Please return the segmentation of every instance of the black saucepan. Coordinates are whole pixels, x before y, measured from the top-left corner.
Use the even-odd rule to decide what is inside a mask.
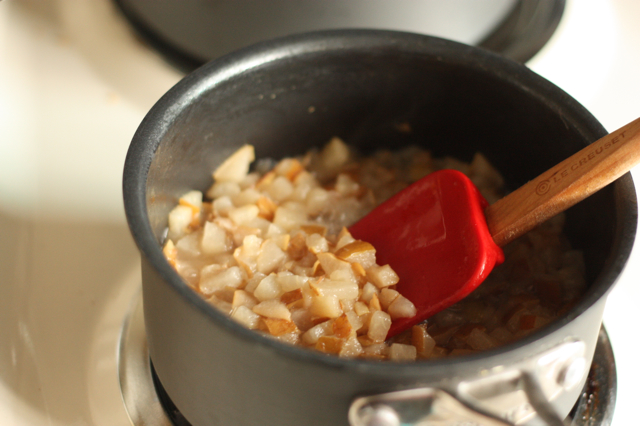
[[[311,33],[259,44],[208,63],[176,84],[149,112],[133,138],[124,169],[124,203],[130,227],[142,255],[144,309],[150,356],[162,386],[186,419],[194,425],[281,425],[345,425],[358,422],[358,398],[411,389],[432,389],[425,411],[445,403],[443,393],[464,402],[463,406],[520,423],[549,416],[533,414],[543,396],[560,416],[566,415],[578,397],[594,351],[607,294],[617,280],[632,248],[637,220],[635,191],[629,174],[568,211],[566,231],[574,246],[585,252],[589,288],[581,301],[554,323],[520,341],[477,355],[406,364],[342,359],[279,343],[246,329],[225,317],[190,290],[164,259],[161,248],[168,213],[180,195],[190,189],[206,189],[211,183],[211,171],[242,144],[254,144],[258,157],[279,157],[301,154],[336,135],[365,151],[414,144],[424,145],[436,155],[451,155],[468,161],[477,150],[485,154],[514,189],[607,132],[593,116],[567,94],[523,66],[483,50],[428,36],[384,31],[352,30]],[[401,123],[410,123],[411,133],[397,131]],[[548,359],[558,360],[549,371]]]

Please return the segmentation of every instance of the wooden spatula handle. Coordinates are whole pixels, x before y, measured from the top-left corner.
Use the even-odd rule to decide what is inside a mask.
[[[497,245],[503,246],[550,218],[572,206],[617,179],[640,162],[640,118],[639,118],[593,143],[550,169],[486,209],[485,214],[490,232]]]

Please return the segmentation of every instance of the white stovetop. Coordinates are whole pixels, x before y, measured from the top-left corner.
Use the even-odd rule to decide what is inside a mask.
[[[138,254],[128,234],[121,203],[121,173],[126,151],[134,131],[151,105],[182,76],[136,39],[108,0],[0,0],[0,425],[129,426],[119,394],[115,362],[117,336],[125,314],[139,289]],[[640,82],[636,77],[640,68],[640,3],[636,0],[569,0],[560,29],[548,45],[528,65],[581,101],[610,131],[640,116]],[[618,368],[618,399],[613,426],[636,425],[636,397],[640,381],[639,344],[633,327],[640,297],[638,250],[609,298],[604,320],[612,341]]]

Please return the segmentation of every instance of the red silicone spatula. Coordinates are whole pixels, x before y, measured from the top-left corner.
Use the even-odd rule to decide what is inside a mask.
[[[640,162],[640,118],[600,139],[563,161],[489,207],[472,182],[462,173],[452,170],[442,170],[431,174],[413,184],[379,206],[349,229],[354,237],[371,243],[376,247],[378,264],[390,264],[400,277],[397,290],[415,304],[418,314],[413,317],[394,321],[387,337],[392,337],[462,299],[482,283],[494,267],[504,260],[501,247],[557,214],[572,206],[615,180]]]

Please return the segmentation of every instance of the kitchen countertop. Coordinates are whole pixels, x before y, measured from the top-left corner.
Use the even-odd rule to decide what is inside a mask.
[[[118,334],[123,316],[139,290],[139,259],[125,223],[121,195],[121,175],[126,151],[135,129],[154,102],[183,76],[137,38],[108,0],[79,1],[75,0],[0,0],[0,219],[0,424],[21,426],[32,425],[129,425],[120,399],[115,366]],[[610,131],[640,116],[640,83],[636,77],[640,66],[640,3],[636,0],[569,0],[561,25],[546,47],[527,64],[534,70],[568,92],[591,111]],[[640,377],[637,355],[640,351],[632,316],[640,299],[640,255],[637,248],[607,303],[604,320],[613,345],[618,371],[618,397],[612,426],[636,424],[635,397]],[[636,178],[640,169],[631,171]]]

